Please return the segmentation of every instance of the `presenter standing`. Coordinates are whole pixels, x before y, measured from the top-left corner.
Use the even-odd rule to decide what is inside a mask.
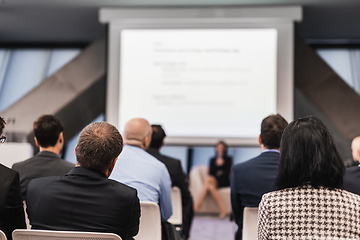
[[[209,175],[205,181],[204,187],[201,193],[200,197],[198,201],[194,206],[194,211],[197,212],[201,206],[208,192],[210,193],[219,207],[220,211],[219,217],[222,218],[226,217],[227,213],[225,206],[217,190],[219,188],[226,187],[230,186],[230,175],[232,164],[232,158],[227,155],[227,146],[225,142],[221,141],[216,144],[216,156],[210,160]]]

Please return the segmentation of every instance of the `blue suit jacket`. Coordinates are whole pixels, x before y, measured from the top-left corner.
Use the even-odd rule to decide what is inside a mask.
[[[232,208],[235,220],[239,228],[239,233],[241,233],[244,207],[258,207],[261,200],[262,195],[273,190],[273,185],[277,172],[279,160],[279,153],[275,152],[263,152],[258,156],[246,162],[234,165],[231,177],[231,200]],[[238,233],[236,239],[241,239]]]
[[[346,169],[346,173],[343,180],[344,189],[350,192],[360,195],[360,167],[358,166],[354,166]]]

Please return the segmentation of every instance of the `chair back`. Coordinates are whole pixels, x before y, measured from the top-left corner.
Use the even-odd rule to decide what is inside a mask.
[[[172,200],[172,210],[173,214],[171,216],[167,221],[174,225],[182,225],[182,203],[181,192],[179,188],[175,186],[173,187],[172,188],[171,196]]]
[[[4,232],[0,230],[0,240],[7,240],[7,238]]]
[[[258,212],[258,207],[246,207],[244,208],[243,219],[243,238],[241,239],[248,240],[256,240],[257,238],[257,232]]]
[[[141,213],[139,229],[139,233],[135,236],[135,240],[161,240],[161,219],[159,206],[156,203],[147,201],[141,201],[140,203],[141,209]]]
[[[25,220],[27,228],[27,229],[31,229],[31,227],[27,212],[27,208],[26,201],[23,201],[23,205],[25,214]]]
[[[12,234],[13,240],[121,240],[121,237],[115,234],[109,233],[86,232],[66,231],[55,231],[43,230],[15,229]]]

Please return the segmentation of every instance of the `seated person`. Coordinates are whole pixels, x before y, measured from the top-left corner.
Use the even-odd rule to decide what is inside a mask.
[[[360,222],[360,196],[342,189],[345,170],[344,164],[336,149],[330,133],[321,121],[315,117],[308,117],[292,121],[285,129],[281,139],[280,150],[281,150],[278,173],[275,183],[277,190],[263,195],[259,206],[258,229],[258,239],[360,239],[360,232],[357,227]]]
[[[25,217],[21,192],[20,188],[19,175],[16,171],[12,170],[1,164],[0,165],[0,230],[4,232],[8,240],[12,240],[12,234],[13,230],[18,229],[26,229]],[[0,138],[1,144],[5,142],[6,137],[2,135],[5,124],[4,118],[0,117]]]
[[[75,150],[77,161],[76,167],[64,176],[39,178],[31,181],[28,187],[27,204],[27,212],[33,229],[73,231],[105,232],[118,234],[123,240],[130,240],[138,233],[139,227],[140,205],[136,189],[130,187],[116,181],[108,179],[121,152],[123,147],[123,143],[121,135],[115,127],[105,122],[99,122],[88,125],[81,132]]]
[[[62,150],[64,142],[63,133],[63,127],[59,120],[51,115],[43,115],[36,120],[33,124],[33,128],[35,143],[39,148],[40,152],[35,156],[22,162],[16,163],[11,168],[20,173],[20,181],[22,196],[25,201],[26,199],[26,192],[28,184],[32,179],[50,176],[61,176],[67,174],[75,165],[60,158],[59,155]]]
[[[181,192],[182,202],[183,229],[182,230],[183,238],[186,240],[189,236],[190,228],[193,217],[193,202],[188,187],[188,180],[185,175],[182,169],[180,160],[175,159],[161,154],[159,151],[164,143],[164,139],[166,135],[164,129],[159,125],[152,125],[152,133],[151,142],[149,147],[146,151],[163,163],[164,163],[167,168],[169,172],[172,183],[172,186],[178,186]]]
[[[351,145],[353,159],[355,163],[356,161],[358,165],[347,168],[346,171],[344,178],[344,189],[353,193],[360,195],[360,183],[359,185],[360,179],[360,169],[359,165],[360,157],[360,136],[354,138]]]
[[[110,177],[110,178],[121,182],[137,189],[140,201],[151,201],[159,204],[162,222],[165,222],[172,214],[171,189],[172,184],[170,178],[169,173],[165,165],[157,159],[145,151],[149,146],[151,141],[152,129],[149,123],[145,119],[139,118],[134,118],[127,122],[124,128],[124,144],[125,144],[123,152],[119,157],[118,161]]]
[[[261,123],[260,133],[258,141],[262,152],[259,156],[242,163],[236,164],[233,168],[231,179],[231,202],[233,215],[238,228],[235,237],[236,240],[242,239],[243,213],[245,207],[258,207],[261,200],[262,195],[273,190],[273,184],[277,173],[280,154],[280,142],[282,134],[288,123],[280,114],[266,116]]]
[[[194,211],[197,212],[204,200],[208,192],[210,193],[219,207],[221,211],[219,217],[224,218],[227,214],[226,208],[217,190],[218,188],[230,186],[230,173],[232,165],[232,158],[227,155],[227,146],[224,141],[220,141],[216,146],[216,156],[210,160],[209,175],[205,181],[204,187],[201,193],[200,197],[198,201],[194,206]]]

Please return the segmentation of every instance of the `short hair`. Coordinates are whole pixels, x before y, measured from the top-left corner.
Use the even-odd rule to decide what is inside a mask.
[[[79,164],[83,167],[94,169],[104,173],[112,162],[118,157],[121,152],[123,148],[123,139],[121,135],[116,127],[108,123],[104,122],[97,122],[88,125],[82,130],[79,136],[77,144],[77,151],[76,157]]]
[[[160,148],[162,145],[163,141],[166,136],[166,134],[164,130],[161,125],[159,125],[153,124],[152,126],[151,124],[152,130],[152,134],[150,146],[151,148],[160,149]]]
[[[281,140],[278,174],[275,180],[275,185],[277,189],[281,189],[302,186],[308,184],[316,188],[320,186],[330,188],[342,188],[343,184],[343,177],[345,173],[345,166],[333,142],[331,135],[323,123],[317,117],[301,118],[292,122],[286,127]]]
[[[261,130],[260,137],[263,145],[267,148],[271,149],[275,149],[280,147],[280,142],[282,134],[288,123],[280,114],[275,114],[277,115],[269,115],[268,117],[264,118],[261,124]]]
[[[36,138],[40,146],[46,148],[46,147],[55,146],[58,140],[60,133],[63,132],[64,128],[60,121],[52,115],[43,115],[37,119],[33,124],[33,129],[34,135]]]
[[[1,116],[0,118],[0,137],[3,133],[3,131],[5,127],[6,122],[5,121]]]

